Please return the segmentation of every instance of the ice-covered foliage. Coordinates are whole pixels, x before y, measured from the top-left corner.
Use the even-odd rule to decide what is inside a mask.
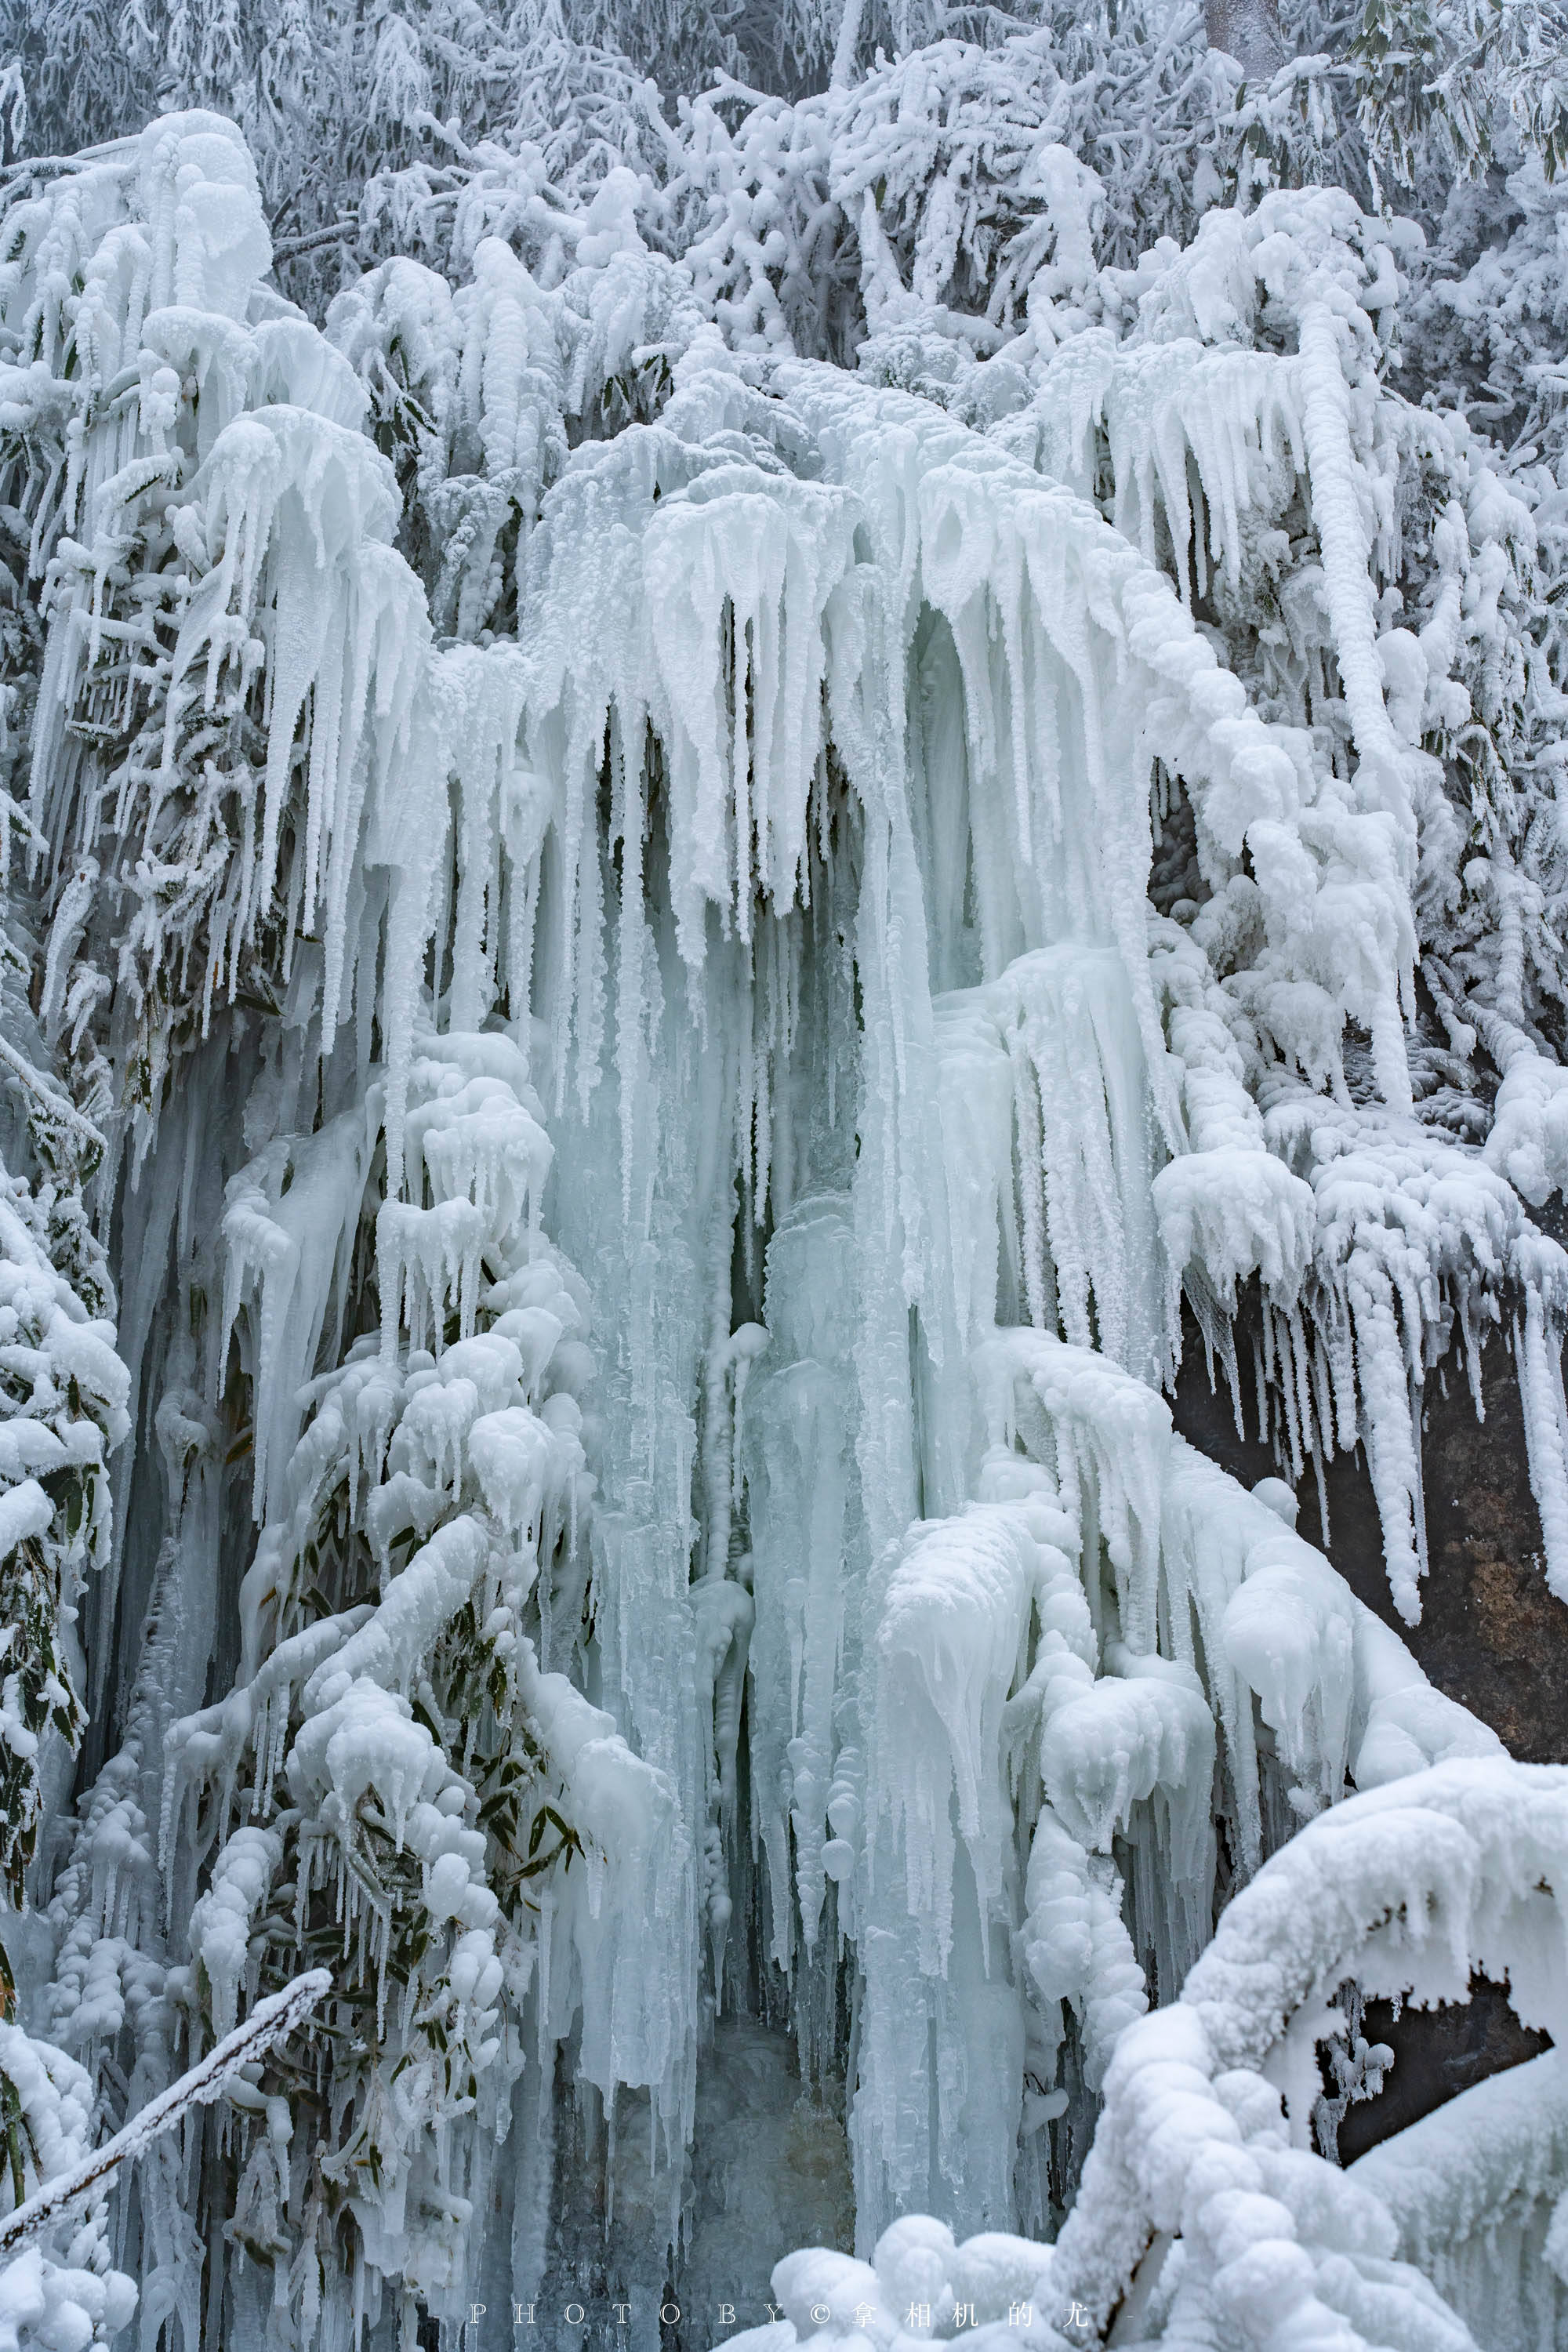
[[[125,1368],[116,1351],[112,1286],[83,1213],[79,1177],[102,1143],[44,1073],[47,1064],[26,1007],[18,940],[7,925],[0,992],[5,1021],[0,1062],[7,1084],[0,1126],[11,1168],[0,1160],[0,2091],[8,2202],[13,2210],[90,2154],[96,2120],[92,2082],[79,2064],[17,2016],[17,1996],[37,1958],[37,1921],[23,1915],[25,1880],[37,1858],[39,1837],[68,1796],[72,1760],[88,1724],[78,1615],[89,1578],[104,1574],[112,1538],[107,1461],[127,1434]],[[55,2219],[0,2271],[0,2343],[109,2344],[135,2307],[133,2281],[113,2266],[113,2237],[102,2187],[79,2208]]]
[[[1341,2175],[1310,2143],[1319,2044],[1365,2074],[1339,1987],[1447,1998],[1486,1967],[1543,2023],[1567,1840],[1559,1780],[1517,1769],[1295,1527],[1336,1452],[1364,1451],[1397,1614],[1416,1621],[1427,1567],[1420,1440],[1428,1382],[1513,1355],[1551,1591],[1568,1601],[1567,1259],[1548,1228],[1568,1171],[1557,154],[1548,12],[1429,26],[1431,87],[1398,82],[1389,12],[1290,18],[1301,54],[1264,82],[1205,42],[1195,12],[750,12],[342,11],[241,6],[28,16],[16,80],[63,150],[10,173],[0,251],[6,1072],[29,1124],[5,1128],[0,1535],[8,1622],[0,1832],[16,1890],[16,2055],[74,2102],[59,2162],[153,2101],[306,1967],[331,1978],[314,2019],[144,2155],[112,2218],[147,2348],[391,2347],[537,2291],[549,2259],[557,2109],[637,2158],[641,2243],[606,2210],[605,2280],[645,2286],[628,2340],[653,2352],[717,2021],[738,2010],[789,2021],[807,2081],[844,2081],[858,2252],[790,2258],[773,2338],[892,2344],[973,2327],[976,2342],[1135,2340],[1468,2345],[1488,2297],[1555,2327],[1563,2254],[1561,2101],[1547,2061],[1415,2143],[1430,2199]],[[1248,1493],[1177,1434],[1164,1391],[1196,1346],[1282,1474]],[[19,2263],[0,2282],[16,2342],[58,2342]],[[640,79],[626,50],[692,77],[679,106]]]
[[[0,1171],[0,1620],[4,1624],[4,1697],[0,1704],[0,1859],[13,1899],[20,1896],[26,1865],[32,1860],[43,1806],[47,1742],[63,1741],[73,1753],[85,1726],[74,1625],[86,1572],[105,1566],[111,1534],[105,1459],[127,1434],[125,1369],[115,1352],[113,1322],[93,1316],[51,1256],[43,1204],[26,1184]]]
[[[18,2015],[18,1993],[37,1972],[37,1919],[25,1915],[25,1885],[68,1790],[73,1760],[87,1727],[87,1679],[78,1622],[89,1579],[102,1579],[110,1562],[112,1528],[108,1461],[128,1434],[127,1373],[115,1347],[113,1285],[82,1206],[81,1181],[101,1153],[102,1139],[47,1075],[48,1059],[26,1003],[27,926],[9,919],[0,939],[0,2061],[5,2176],[12,2209],[89,2155],[95,2136],[94,2086],[82,2067]],[[113,2264],[113,2234],[102,2188],[81,2207],[55,2220],[0,2272],[0,2342],[107,2345],[135,2308],[134,2283]]]
[[[133,2280],[111,2265],[111,2230],[102,2188],[84,2206],[71,2208],[56,2226],[11,2253],[0,2273],[0,2341],[7,2347],[109,2345],[132,2317],[138,2299]],[[85,2071],[65,2053],[8,2022],[0,2024],[0,2072],[5,2084],[10,2197],[14,2210],[54,2178],[82,2165],[92,2150],[95,2105],[91,2082]]]
[[[1479,2084],[1342,2172],[1311,2146],[1311,2116],[1322,2095],[1317,2044],[1345,2021],[1330,2005],[1345,1981],[1421,2006],[1468,1999],[1473,1970],[1507,1980],[1521,2018],[1562,2037],[1566,1925],[1560,1904],[1568,1773],[1500,1760],[1439,1767],[1363,1794],[1321,1816],[1270,1859],[1231,1905],[1176,2000],[1123,2032],[1105,2081],[1105,2106],[1076,2207],[1051,2249],[994,2232],[957,2244],[945,2224],[910,2217],[885,2231],[868,2263],[825,2252],[791,2254],[773,2273],[782,2322],[733,2339],[752,2352],[785,2352],[797,2343],[899,2347],[952,2338],[990,2347],[1020,2341],[1051,2352],[1116,2325],[1115,2342],[1154,2345],[1405,2347],[1425,2352],[1556,2341],[1564,2287],[1554,2245],[1568,2158],[1559,2051]]]

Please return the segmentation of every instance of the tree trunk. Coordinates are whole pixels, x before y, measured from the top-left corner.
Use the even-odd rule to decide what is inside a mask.
[[[1281,29],[1278,0],[1205,0],[1205,33],[1208,46],[1235,57],[1249,79],[1268,79],[1285,60],[1287,50]]]

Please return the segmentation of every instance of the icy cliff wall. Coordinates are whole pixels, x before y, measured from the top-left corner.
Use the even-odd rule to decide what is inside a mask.
[[[422,2311],[455,2329],[490,2274],[526,2305],[546,2258],[549,2105],[558,2074],[604,2128],[646,2136],[650,2279],[677,2239],[705,2048],[726,2003],[782,2011],[812,2072],[846,2074],[860,2254],[910,2208],[977,2233],[1109,2225],[1095,2118],[1178,1993],[1234,1891],[1342,1795],[1498,1751],[1304,1539],[1284,1494],[1239,1487],[1172,1431],[1183,1307],[1293,1473],[1364,1446],[1394,1608],[1416,1617],[1426,1556],[1418,1434],[1423,1383],[1458,1336],[1473,1373],[1489,1325],[1512,1338],[1550,1591],[1568,1579],[1562,1338],[1568,1261],[1531,1219],[1563,1169],[1543,849],[1490,769],[1458,814],[1448,738],[1539,722],[1500,692],[1534,525],[1468,433],[1387,390],[1401,239],[1332,192],[1279,194],[1127,271],[1093,271],[1084,180],[1047,152],[1038,185],[1053,255],[1016,347],[928,383],[921,329],[868,214],[861,255],[873,341],[859,375],[795,355],[644,242],[634,176],[611,171],[566,240],[479,238],[459,283],[401,257],[347,289],[320,330],[274,293],[252,159],[225,120],[180,114],[89,155],[13,207],[4,269],[5,526],[39,614],[10,824],[17,934],[37,957],[26,1067],[78,1124],[53,1237],[17,1225],[6,1429],[60,1425],[5,1454],[5,1529],[59,1619],[79,1609],[94,1726],[74,1801],[61,1755],[37,1794],[36,1927],[16,1937],[24,2023],[69,2097],[134,2105],[307,1961],[333,1971],[318,2025],[146,2166],[113,2219],[112,2254],[172,2344],[406,2342]],[[118,1349],[62,1272],[88,1200],[111,1253]],[[86,1506],[35,1473],[98,1467],[133,1429]],[[109,2285],[75,2302],[101,2336],[124,2307]],[[105,2215],[79,2270],[110,2275]]]

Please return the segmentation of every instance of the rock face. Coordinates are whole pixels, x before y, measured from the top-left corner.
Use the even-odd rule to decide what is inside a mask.
[[[1337,1458],[1328,1470],[1329,1558],[1363,1601],[1399,1632],[1432,1683],[1492,1726],[1517,1759],[1537,1762],[1568,1762],[1568,1610],[1546,1588],[1539,1519],[1529,1480],[1523,1423],[1512,1355],[1502,1337],[1493,1337],[1482,1352],[1483,1421],[1479,1422],[1460,1357],[1454,1355],[1427,1381],[1423,1460],[1429,1561],[1418,1624],[1405,1626],[1391,1605],[1376,1507],[1363,1453]],[[1481,2079],[1537,2055],[1547,2040],[1520,2026],[1503,1988],[1476,1979],[1468,2004],[1395,2012],[1386,2001],[1367,2004],[1363,2031],[1394,2050],[1394,2063],[1378,2097],[1349,2108],[1338,2130],[1338,2154],[1346,2164]],[[1280,1473],[1268,1448],[1252,1435],[1238,1438],[1228,1391],[1210,1390],[1194,1331],[1173,1402],[1177,1429],[1247,1484]],[[1316,1478],[1310,1469],[1298,1488],[1301,1532],[1322,1542]],[[1250,1336],[1238,1328],[1238,1352],[1246,1362]]]
[[[1381,2042],[1395,2051],[1395,2062],[1378,2097],[1350,2107],[1338,2126],[1337,2153],[1345,2165],[1488,2076],[1534,2057],[1550,2046],[1548,2036],[1522,2028],[1510,2007],[1506,1989],[1482,1978],[1472,1978],[1468,2005],[1443,2004],[1430,2011],[1405,2009],[1395,2018],[1392,2003],[1369,2001],[1363,2011],[1362,2030],[1370,2042]]]
[[[1398,1631],[1433,1684],[1493,1726],[1515,1757],[1528,1762],[1568,1762],[1568,1609],[1549,1592],[1542,1565],[1540,1524],[1529,1481],[1523,1423],[1511,1352],[1501,1336],[1491,1338],[1482,1353],[1484,1422],[1479,1422],[1458,1355],[1428,1376],[1423,1458],[1430,1568],[1422,1586],[1422,1618],[1411,1628],[1393,1609],[1384,1567],[1378,1516],[1363,1454],[1338,1457],[1328,1469],[1329,1558],[1363,1601]],[[1173,1406],[1177,1429],[1248,1486],[1280,1471],[1247,1414],[1248,1436],[1238,1438],[1228,1391],[1211,1391],[1195,1331],[1185,1351]],[[1300,1532],[1315,1543],[1322,1543],[1316,1476],[1310,1469],[1298,1488]],[[1237,1349],[1245,1364],[1250,1352],[1249,1334],[1238,1327]]]
[[[1462,1375],[1432,1399],[1426,1414],[1424,1461],[1430,1564],[1421,1624],[1405,1636],[1431,1680],[1491,1724],[1518,1759],[1543,1762],[1568,1759],[1568,1611],[1547,1589],[1542,1570],[1539,1522],[1529,1483],[1523,1425],[1512,1357],[1496,1339],[1482,1358],[1487,1421],[1479,1423]],[[1343,1514],[1345,1559],[1335,1563],[1370,1602],[1377,1565],[1377,1530],[1367,1482],[1347,1463],[1342,1500],[1331,1484],[1331,1514]]]

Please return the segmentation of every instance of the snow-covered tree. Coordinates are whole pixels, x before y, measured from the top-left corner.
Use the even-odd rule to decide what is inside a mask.
[[[1484,1966],[1556,2037],[1564,1776],[1515,1766],[1295,1528],[1338,1453],[1364,1450],[1397,1617],[1418,1622],[1427,1566],[1421,1436],[1426,1386],[1460,1355],[1479,1409],[1488,1331],[1513,1350],[1550,1591],[1568,1601],[1567,1260],[1547,1226],[1567,1171],[1558,21],[1548,6],[1081,10],[94,7],[17,5],[0,250],[0,648],[6,850],[0,1381],[0,1855],[9,1877],[12,2201],[132,2117],[307,1968],[331,1979],[314,2014],[146,2152],[80,2243],[0,2276],[0,2343],[58,2345],[62,2295],[105,2340],[138,2287],[146,2347],[400,2346],[598,2264],[652,2352],[725,2020],[788,2024],[807,2080],[845,2087],[857,2252],[786,2262],[769,2343],[974,2341],[1469,2345],[1491,2325],[1559,2326],[1567,2145],[1553,2061],[1447,2126],[1420,2126],[1431,2199],[1335,2172],[1325,2082],[1373,2088],[1363,1997],[1461,1998]],[[1281,1472],[1249,1494],[1176,1433],[1164,1392],[1195,1344]],[[561,2252],[562,2133],[604,2135],[605,2239]]]

